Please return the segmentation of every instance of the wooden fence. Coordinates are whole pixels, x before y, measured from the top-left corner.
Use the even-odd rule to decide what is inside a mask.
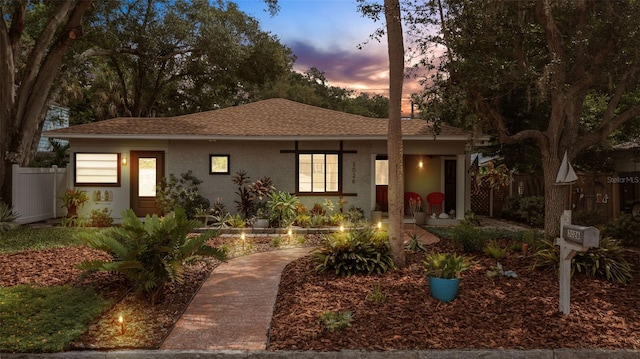
[[[574,213],[597,213],[603,224],[613,218],[616,213],[615,209],[617,190],[614,183],[608,179],[615,175],[609,174],[578,173],[578,179],[575,184],[569,186],[571,206]],[[476,214],[494,217],[499,216],[505,199],[510,196],[519,196],[523,197],[536,196],[544,196],[544,182],[542,176],[526,175],[514,175],[509,186],[492,188],[487,184],[480,185],[479,190],[471,192],[471,208]]]
[[[58,168],[55,165],[50,168],[24,168],[17,165],[13,165],[12,170],[12,189],[13,209],[19,216],[17,222],[23,224],[36,222],[58,217],[61,215],[61,208],[57,196],[65,190],[67,185],[67,172],[66,168]]]

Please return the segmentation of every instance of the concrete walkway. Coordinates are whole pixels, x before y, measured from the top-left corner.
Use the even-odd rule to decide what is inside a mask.
[[[217,267],[206,281],[161,347],[163,349],[211,350],[224,349],[262,350],[266,349],[267,337],[278,290],[281,273],[285,266],[292,261],[309,253],[310,248],[295,248],[254,254],[235,258]]]

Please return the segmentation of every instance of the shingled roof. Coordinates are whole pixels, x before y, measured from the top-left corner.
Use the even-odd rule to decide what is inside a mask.
[[[75,138],[97,138],[101,139],[122,138],[151,139],[297,139],[386,139],[388,120],[365,117],[308,105],[284,99],[269,99],[243,105],[173,117],[147,118],[116,118],[49,131],[43,134],[47,137],[68,139]],[[403,138],[408,139],[433,138],[432,126],[422,119],[402,120]],[[471,133],[454,127],[443,125],[437,139],[442,140],[467,140]]]

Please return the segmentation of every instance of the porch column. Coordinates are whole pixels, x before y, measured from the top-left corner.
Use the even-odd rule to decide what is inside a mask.
[[[456,167],[456,219],[460,220],[464,219],[466,208],[466,200],[468,196],[466,189],[467,176],[466,169],[466,155],[464,154],[457,155]]]

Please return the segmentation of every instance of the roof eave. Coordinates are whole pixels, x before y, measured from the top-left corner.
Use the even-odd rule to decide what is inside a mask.
[[[236,135],[232,136],[214,135],[180,135],[158,134],[141,135],[125,134],[88,134],[56,133],[44,132],[43,137],[62,139],[66,140],[73,139],[108,139],[121,140],[125,139],[148,140],[189,140],[193,141],[204,140],[209,141],[224,140],[263,141],[281,141],[304,140],[320,141],[325,140],[387,140],[387,135],[329,135],[307,136],[285,135],[287,136],[242,136]],[[426,141],[467,141],[470,139],[466,136],[443,136],[423,135],[409,135],[403,136],[403,140]]]

